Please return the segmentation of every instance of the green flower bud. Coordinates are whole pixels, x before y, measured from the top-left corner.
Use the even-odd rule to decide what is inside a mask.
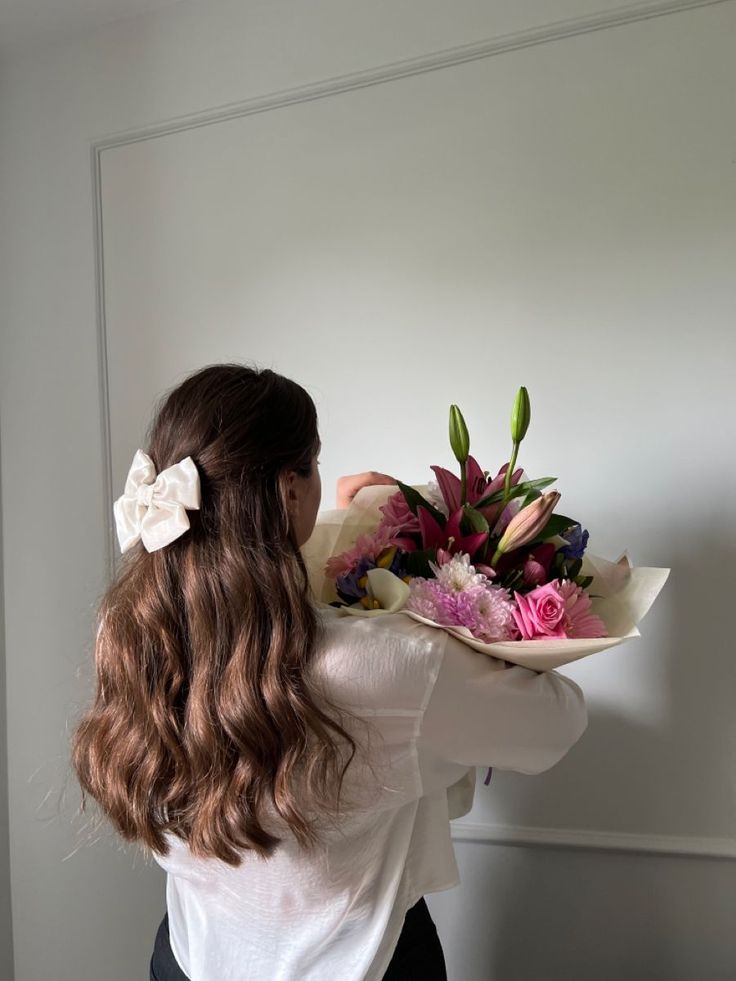
[[[526,387],[521,387],[518,391],[513,408],[511,418],[511,427],[512,439],[515,444],[521,443],[527,431],[531,417],[529,396]]]
[[[469,437],[468,430],[461,412],[458,406],[454,404],[450,408],[449,431],[449,436],[451,447],[456,458],[460,464],[464,464],[467,460],[469,453]]]

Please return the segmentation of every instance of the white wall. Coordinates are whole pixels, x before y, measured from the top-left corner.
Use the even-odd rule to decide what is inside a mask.
[[[422,284],[421,265],[396,258],[367,306],[377,325],[399,309],[408,350],[431,306],[433,343],[492,336],[494,352],[508,352],[508,331],[519,330],[523,343],[511,369],[462,399],[478,440],[489,459],[501,462],[509,394],[526,382],[539,409],[529,441],[533,472],[557,474],[571,511],[585,518],[601,555],[628,545],[635,562],[675,568],[667,592],[643,626],[644,640],[569,669],[589,695],[590,730],[559,767],[535,779],[497,772],[490,791],[480,790],[471,830],[492,842],[458,843],[463,886],[431,899],[454,979],[609,978],[726,979],[736,972],[731,919],[736,872],[733,860],[733,661],[725,622],[726,582],[709,570],[731,568],[734,508],[722,491],[733,478],[732,334],[735,206],[729,100],[735,80],[728,39],[736,27],[736,4],[729,2],[558,40],[508,51],[463,69],[447,68],[406,81],[416,91],[444,92],[441,76],[497,78],[507,87],[495,107],[502,135],[487,184],[504,229],[517,236],[490,243],[485,259],[439,287],[437,274]],[[16,981],[143,977],[164,899],[161,875],[110,838],[85,846],[82,822],[71,822],[78,795],[66,771],[68,725],[89,698],[90,624],[105,582],[110,526],[100,410],[90,145],[107,135],[609,8],[604,2],[404,4],[323,3],[191,4],[114,25],[64,45],[24,52],[0,65],[1,283],[6,326],[0,362],[11,864]],[[191,285],[175,278],[155,297],[161,320],[134,399],[121,386],[135,379],[124,348],[139,336],[127,317],[146,314],[129,248],[104,262],[110,344],[122,344],[111,367],[110,422],[121,449],[148,410],[140,404],[184,369],[224,356],[254,357],[256,338],[214,330],[211,343],[196,332],[203,320],[183,319],[188,345],[174,357],[166,354],[167,323],[176,325]],[[339,410],[342,382],[313,359],[305,378],[296,355],[261,341],[257,356],[309,385],[318,399],[331,460],[325,474],[325,505],[335,475],[372,466],[420,481],[444,444],[444,414],[464,389],[407,388],[443,421],[436,433],[427,425],[410,458],[399,457],[374,425],[366,425],[359,442]],[[171,156],[159,176],[179,180],[190,157],[173,151],[203,129],[103,152],[102,207],[111,251],[140,229],[156,146]],[[369,106],[378,129],[386,117],[377,108],[392,85],[397,102],[407,88],[393,82],[305,105],[327,114],[335,104]],[[344,312],[347,324],[360,322],[358,269],[338,308],[322,296],[323,327]],[[341,334],[345,359],[361,364],[368,383],[380,378],[383,359]],[[156,274],[178,274],[166,248],[175,230],[168,210],[157,227]],[[567,829],[577,846],[591,828],[603,850],[550,848],[554,834],[523,829]],[[449,207],[437,229],[437,269],[442,270],[455,213]],[[243,305],[222,290],[217,324],[237,324]],[[411,228],[408,223],[373,239],[378,258]],[[439,364],[452,380],[452,358],[426,358],[429,373]],[[541,847],[509,846],[515,827],[522,840],[542,839]],[[499,190],[510,181],[519,223]],[[569,384],[575,395],[570,411],[560,397]],[[198,296],[203,319],[214,293]],[[199,149],[216,146],[218,124]],[[558,355],[549,328],[566,341]]]

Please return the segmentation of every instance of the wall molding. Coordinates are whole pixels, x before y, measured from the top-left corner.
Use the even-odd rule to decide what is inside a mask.
[[[312,83],[259,96],[246,100],[163,121],[98,139],[93,143],[96,151],[159,137],[228,120],[327,97],[416,75],[491,57],[497,55],[588,33],[596,32],[695,9],[729,3],[734,0],[650,0],[646,2],[630,4],[607,11],[554,22],[502,35],[353,73],[336,76]]]
[[[736,859],[736,839],[687,836],[675,836],[596,830],[545,828],[458,821],[451,824],[453,841],[502,845],[556,847],[688,857],[727,859]]]
[[[91,142],[92,193],[100,412],[103,468],[103,526],[106,530],[107,569],[110,580],[115,574],[115,535],[113,517],[113,493],[111,427],[105,298],[104,251],[101,156],[105,150],[255,114],[274,110],[535,46],[690,10],[735,2],[731,0],[655,0],[618,7],[601,13],[559,21],[385,65],[271,93],[102,137]],[[487,823],[453,822],[451,831],[454,841],[510,845],[560,847],[727,859],[736,859],[736,839],[682,837],[614,832],[498,825]]]

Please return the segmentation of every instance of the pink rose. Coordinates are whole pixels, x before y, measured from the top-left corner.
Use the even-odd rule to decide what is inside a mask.
[[[410,509],[402,492],[398,491],[389,497],[384,505],[378,507],[383,516],[380,526],[395,526],[405,534],[420,531],[420,525],[416,515]]]
[[[548,638],[566,638],[565,624],[566,606],[565,597],[562,596],[557,582],[553,581],[537,588],[524,595],[515,592],[514,597],[517,608],[513,610],[513,616],[524,640]]]

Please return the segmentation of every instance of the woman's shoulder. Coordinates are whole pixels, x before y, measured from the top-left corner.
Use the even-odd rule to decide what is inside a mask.
[[[366,705],[377,711],[419,711],[425,707],[444,655],[446,633],[415,620],[402,612],[365,616],[355,616],[323,604],[318,609],[323,629],[315,661],[315,673],[322,679],[332,695],[352,705]]]

